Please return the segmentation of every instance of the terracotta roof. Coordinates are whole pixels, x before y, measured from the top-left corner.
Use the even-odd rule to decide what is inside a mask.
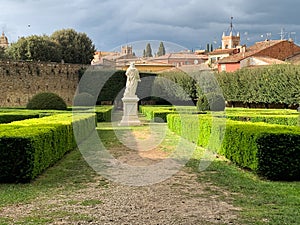
[[[284,64],[287,63],[281,60],[269,57],[257,56],[252,57],[255,58],[268,64]]]
[[[168,54],[158,57],[151,58],[151,60],[159,60],[172,59],[176,59],[176,58],[180,59],[184,58],[189,59],[202,59],[206,60],[207,58],[207,56],[205,55],[201,55],[193,53],[168,53]]]
[[[237,49],[215,49],[215,50],[207,54],[210,55],[216,55],[227,54],[231,54]]]
[[[258,42],[246,49],[246,52],[241,52],[237,54],[223,58],[218,61],[219,64],[230,63],[235,63],[239,62],[244,59],[254,55],[265,49],[269,48],[281,42],[283,42],[286,40],[270,40],[266,41]]]

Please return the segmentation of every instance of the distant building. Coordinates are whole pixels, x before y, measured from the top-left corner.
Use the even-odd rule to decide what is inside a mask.
[[[121,52],[103,52],[99,51],[95,52],[94,57],[94,58],[91,64],[93,65],[104,64],[109,65],[107,64],[113,65],[113,64],[117,65],[122,64],[120,65],[125,65],[130,62],[133,61],[137,60],[137,58],[133,52],[132,46],[125,45],[127,46],[121,46]]]
[[[8,39],[5,35],[3,31],[2,34],[0,38],[0,47],[7,48],[9,45]]]
[[[224,31],[222,37],[222,48],[216,49],[208,54],[209,58],[209,62],[212,66],[216,65],[215,63],[219,60],[221,59],[240,52],[241,51],[245,48],[245,46],[241,46],[240,39],[240,34],[238,31],[237,34],[234,30],[232,21],[233,17],[231,17],[231,21],[229,29],[227,32],[227,35]]]
[[[133,55],[133,50],[132,46],[126,45],[127,46],[122,46],[121,49],[121,55]]]
[[[284,63],[283,61],[287,60],[296,55],[300,53],[300,46],[296,45],[293,41],[283,40],[268,40],[264,41],[258,42],[252,46],[237,53],[221,59],[217,61],[218,67],[218,72],[224,71],[229,72],[233,72],[239,69],[244,67],[264,65],[280,64]]]
[[[159,57],[155,57],[148,60],[148,61],[152,62],[168,64],[172,65],[176,67],[180,67],[186,65],[196,65],[204,63],[208,60],[208,56],[206,55],[200,54],[196,54],[192,52],[180,52],[178,53],[168,53],[164,55]]]

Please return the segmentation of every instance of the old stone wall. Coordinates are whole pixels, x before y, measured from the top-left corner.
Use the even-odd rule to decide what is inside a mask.
[[[73,98],[76,91],[79,80],[79,75],[86,66],[73,64],[52,63],[42,62],[32,62],[0,61],[0,83],[1,87],[0,92],[0,107],[25,106],[30,98],[34,95],[41,92],[52,92],[57,94],[63,98],[68,105],[72,105]]]

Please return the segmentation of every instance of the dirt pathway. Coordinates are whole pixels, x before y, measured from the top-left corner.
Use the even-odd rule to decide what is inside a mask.
[[[209,183],[201,183],[197,181],[198,174],[193,173],[190,168],[183,167],[180,171],[165,181],[148,186],[135,187],[123,185],[109,181],[100,176],[95,177],[95,182],[88,183],[84,188],[71,192],[66,192],[62,191],[58,194],[47,196],[41,196],[33,201],[26,204],[13,205],[4,209],[0,210],[0,217],[3,216],[10,218],[15,218],[16,221],[23,217],[44,217],[45,223],[36,223],[32,222],[27,224],[91,224],[100,225],[104,224],[119,225],[131,224],[138,225],[163,225],[167,225],[171,224],[182,225],[235,224],[239,209],[234,207],[231,203],[232,200],[230,194]],[[150,151],[130,151],[119,147],[110,149],[111,153],[118,157],[119,160],[125,163],[137,165],[147,165],[167,157],[166,153],[157,148]]]

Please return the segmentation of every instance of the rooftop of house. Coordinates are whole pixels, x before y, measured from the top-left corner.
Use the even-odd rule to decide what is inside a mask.
[[[257,42],[253,45],[248,48],[247,47],[245,52],[241,52],[224,58],[218,61],[218,63],[222,64],[223,63],[235,63],[239,62],[244,59],[254,55],[266,49],[276,45],[282,42],[287,42],[287,40],[267,40],[265,41]]]
[[[268,64],[284,64],[287,63],[281,60],[265,56],[253,56],[253,58],[259,60]]]
[[[188,53],[168,53],[162,56],[152,58],[151,60],[158,60],[175,59],[180,59],[184,58],[189,59],[201,59],[206,60],[207,58],[207,56],[202,54]]]
[[[213,55],[218,55],[229,54],[233,54],[236,49],[216,49],[213,51],[208,53],[208,55],[212,56]]]

